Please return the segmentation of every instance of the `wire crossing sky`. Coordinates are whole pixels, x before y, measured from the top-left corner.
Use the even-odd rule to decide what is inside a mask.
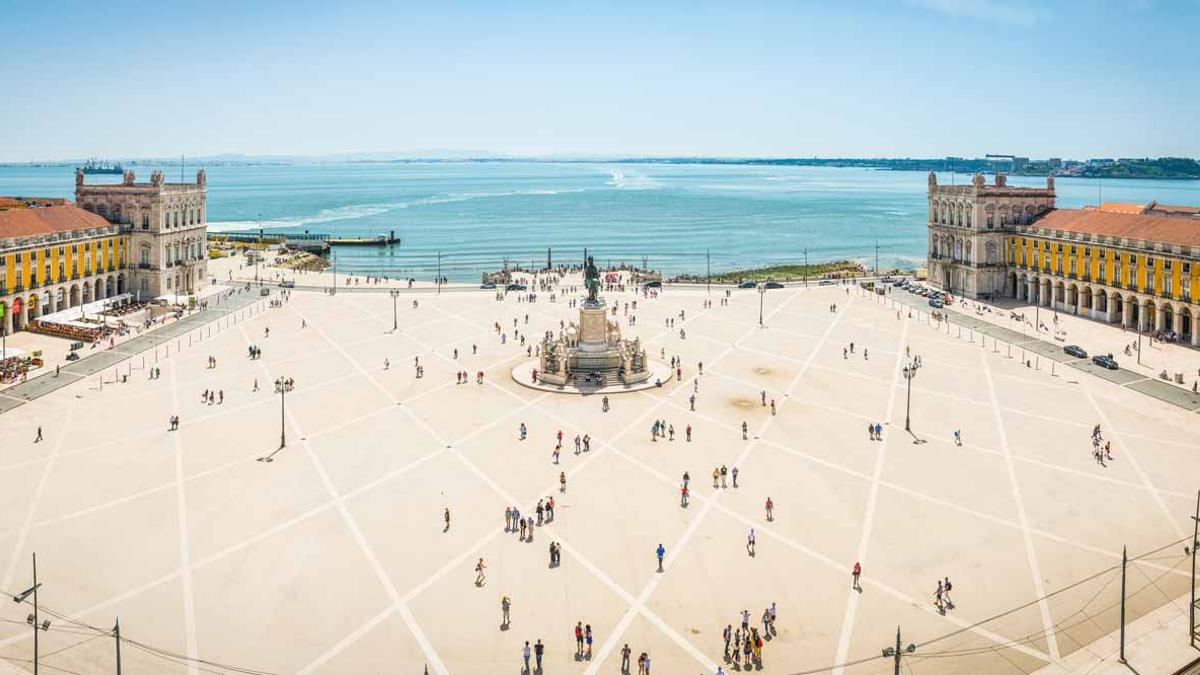
[[[0,61],[6,94],[0,98],[1,161],[217,154],[302,155],[366,152],[448,156],[490,154],[941,157],[1006,153],[1039,157],[1199,156],[1200,138],[1193,123],[1200,104],[1200,52],[1194,48],[1194,27],[1200,24],[1200,1],[909,0],[905,2],[397,3],[283,3],[6,3]]]

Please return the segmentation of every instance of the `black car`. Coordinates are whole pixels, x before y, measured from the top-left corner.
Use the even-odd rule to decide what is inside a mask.
[[[1092,358],[1092,362],[1096,365],[1111,370],[1115,370],[1119,368],[1118,364],[1111,355],[1098,355]]]
[[[1064,347],[1063,351],[1067,354],[1081,359],[1086,359],[1088,356],[1087,352],[1082,348],[1076,345],[1070,345]]]
[[[756,283],[752,281],[746,281],[738,284],[738,288],[743,289],[748,289],[758,287]]]
[[[780,289],[784,287],[783,284],[775,281],[769,281],[763,284],[764,288],[769,289]]]
[[[511,283],[506,286],[506,291],[522,291],[527,290],[526,285],[518,283]]]

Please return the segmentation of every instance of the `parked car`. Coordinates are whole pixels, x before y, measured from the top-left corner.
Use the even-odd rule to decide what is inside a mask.
[[[819,282],[818,286],[831,286],[836,284],[837,283],[833,280],[826,279]]]
[[[295,284],[294,280],[283,280],[278,283],[281,288],[294,288]]]
[[[1111,355],[1098,355],[1092,358],[1092,362],[1096,365],[1111,370],[1116,370],[1119,368],[1118,364]]]
[[[945,307],[944,302],[940,298],[936,297],[931,297],[928,302],[929,306],[937,309],[941,309]]]
[[[485,282],[481,284],[480,289],[495,289],[496,287],[495,282],[489,282]]]
[[[1067,354],[1081,359],[1086,359],[1088,356],[1087,352],[1082,348],[1076,345],[1069,345],[1064,347],[1063,351]]]
[[[526,285],[518,283],[511,283],[506,286],[506,291],[523,291],[527,290]]]
[[[764,288],[769,289],[780,289],[784,287],[783,284],[775,281],[769,281],[763,284]]]
[[[741,289],[747,289],[756,288],[757,284],[752,281],[746,281],[739,283],[737,287]]]

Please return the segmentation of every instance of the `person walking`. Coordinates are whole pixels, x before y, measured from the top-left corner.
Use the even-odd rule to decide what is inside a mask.
[[[586,648],[585,659],[590,661],[592,657],[593,633],[590,624],[585,625],[584,635]]]
[[[765,504],[766,518],[768,522],[773,521],[773,513],[774,505],[773,501],[770,496],[768,496]]]
[[[755,532],[752,527],[749,531],[747,539],[747,548],[748,554],[753,558],[756,554],[756,537]]]
[[[583,655],[583,647],[584,639],[582,622],[581,621],[577,623],[574,629],[575,640],[577,644],[576,659],[577,661],[581,659]]]
[[[728,470],[726,466],[722,465],[720,468],[720,483],[721,488],[727,488],[727,478]]]
[[[719,482],[720,472],[719,468],[714,468],[712,476],[713,478],[713,488],[719,487],[718,482]]]
[[[856,562],[852,569],[852,589],[861,592],[862,588],[860,582],[860,578],[862,569],[860,562]]]
[[[511,601],[508,595],[503,595],[501,601],[502,619],[502,623],[501,625],[502,629],[507,629],[510,624],[510,617]]]
[[[953,609],[954,607],[952,600],[951,602],[950,593],[952,588],[952,584],[947,575],[944,579],[943,590],[943,597],[945,604],[948,609]]]
[[[735,465],[731,470],[731,474],[732,484],[733,488],[738,488],[738,474],[739,470]]]
[[[443,532],[448,532],[450,528],[450,523],[451,519],[449,507],[445,507],[444,510],[444,528]]]
[[[560,476],[559,480],[560,484],[560,492],[565,493],[566,489],[567,482],[566,478],[565,473],[560,471]]]
[[[743,440],[748,440],[748,423],[744,420],[741,427],[742,429],[742,436]]]
[[[631,649],[627,643],[625,643],[621,651],[621,672],[626,675],[629,675],[630,663]]]
[[[659,573],[663,572],[663,562],[665,554],[665,548],[661,542],[656,549],[656,553],[658,564],[658,571]]]
[[[481,587],[486,580],[485,573],[486,566],[483,557],[479,558],[475,568],[477,575],[475,583],[476,587]]]
[[[732,626],[727,624],[723,631],[724,648],[723,657],[725,660],[729,660],[729,648],[732,635]]]
[[[686,483],[681,486],[681,499],[680,506],[687,509],[689,502],[689,489]]]
[[[41,442],[43,439],[43,433],[42,428],[39,424],[36,431],[36,436],[34,442],[35,443]]]
[[[536,668],[539,673],[542,669],[542,662],[545,648],[540,638],[536,642],[534,648]]]

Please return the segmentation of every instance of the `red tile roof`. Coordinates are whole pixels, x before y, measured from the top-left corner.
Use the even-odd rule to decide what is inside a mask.
[[[1101,236],[1153,241],[1184,246],[1200,246],[1200,223],[1183,218],[1149,215],[1139,215],[1092,210],[1056,209],[1047,212],[1032,223],[1034,227],[1068,232],[1085,233]]]
[[[40,208],[25,208],[4,210],[0,211],[0,238],[21,237],[84,229],[106,227],[110,225],[106,219],[93,213],[72,205],[65,205]]]
[[[1112,202],[1105,202],[1100,205],[1099,210],[1103,212],[1133,214],[1140,214],[1145,212],[1146,206],[1139,204]]]

